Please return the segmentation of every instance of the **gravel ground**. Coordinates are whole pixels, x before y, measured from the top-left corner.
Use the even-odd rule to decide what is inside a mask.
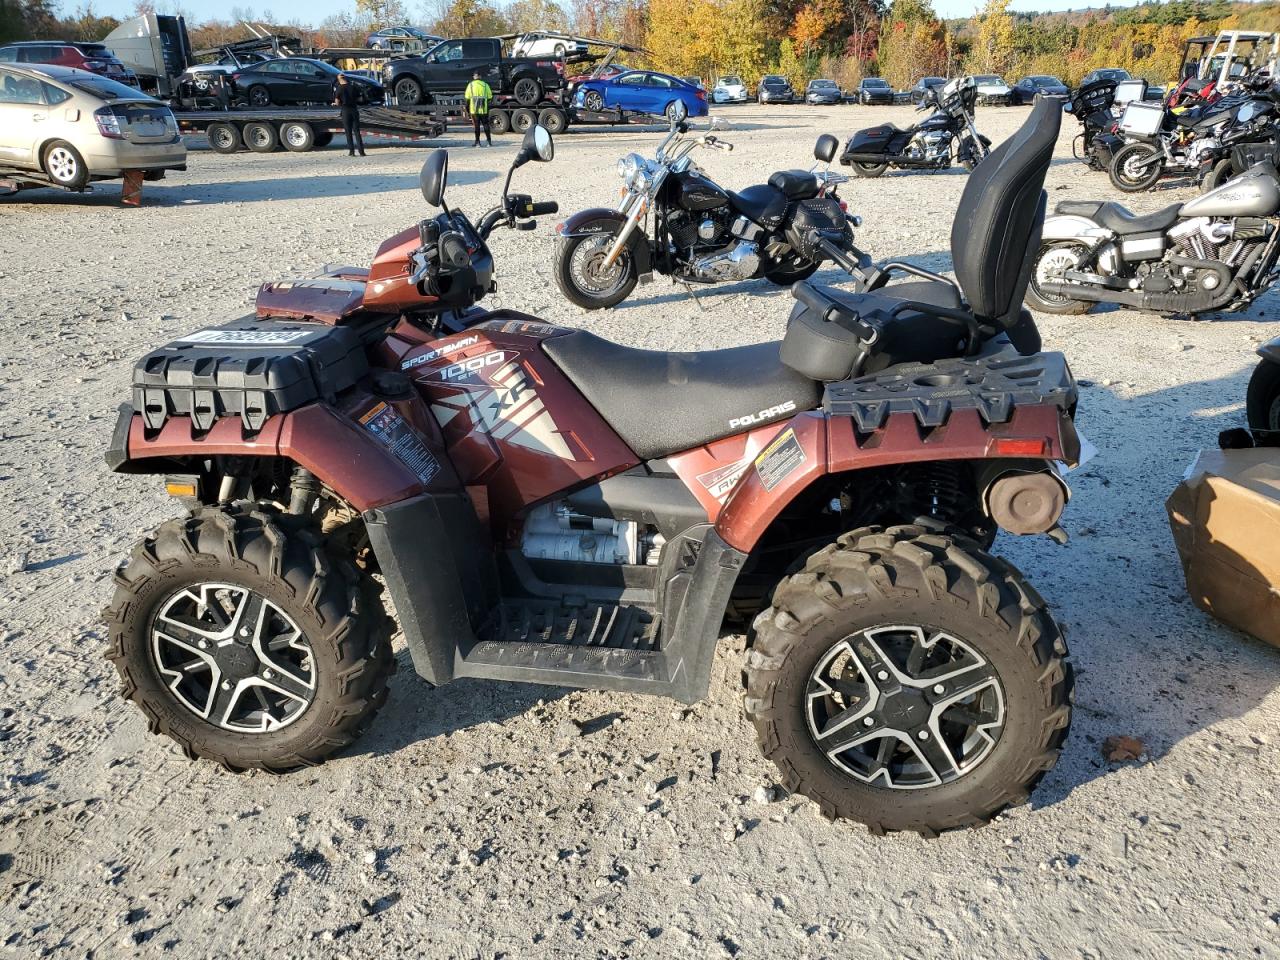
[[[385,145],[354,161],[340,151],[225,158],[194,148],[188,172],[148,186],[143,210],[120,210],[114,184],[87,198],[41,191],[0,202],[0,403],[3,407],[0,623],[0,941],[11,956],[119,956],[167,951],[179,956],[654,956],[1063,957],[1280,955],[1277,791],[1280,766],[1280,653],[1213,622],[1187,600],[1162,505],[1196,451],[1238,422],[1255,344],[1280,332],[1280,295],[1266,296],[1246,313],[1193,324],[1121,310],[1041,320],[1047,348],[1065,350],[1083,386],[1079,424],[1101,452],[1074,480],[1067,548],[1042,539],[999,541],[1069,626],[1079,679],[1074,731],[1062,760],[1032,800],[985,829],[926,841],[910,835],[877,840],[855,825],[825,823],[808,801],[774,792],[774,769],[760,757],[738,703],[742,637],[722,641],[708,701],[686,710],[667,700],[466,680],[436,691],[402,668],[371,735],[323,767],[283,777],[227,774],[147,735],[140,713],[118,698],[99,619],[115,565],[141,533],[175,512],[154,481],[108,475],[101,458],[136,356],[180,333],[244,314],[257,283],[337,261],[367,265],[378,242],[423,215],[416,179],[422,148]],[[552,222],[532,233],[498,235],[499,303],[641,346],[690,350],[780,337],[791,298],[761,281],[702,290],[698,302],[661,279],[616,310],[587,316],[561,301],[551,280]],[[843,193],[866,221],[858,242],[874,254],[949,270],[948,228],[966,176],[957,171],[852,182]],[[780,166],[806,166],[814,137],[885,120],[910,122],[909,108],[753,108],[725,109],[736,151],[702,158],[712,177],[741,188]],[[659,133],[585,131],[559,137],[555,162],[518,171],[517,186],[568,211],[615,200],[614,160],[629,149],[651,154]],[[451,202],[475,213],[493,201],[516,141],[505,137],[494,150],[455,150]],[[1068,117],[1047,185],[1051,199],[1117,198],[1106,179],[1070,159],[1075,122]],[[1148,753],[1136,764],[1107,764],[1099,746],[1112,733],[1142,737]],[[998,142],[1014,129],[1025,109],[981,109],[978,126]],[[1144,212],[1194,195],[1187,184],[1131,199]]]

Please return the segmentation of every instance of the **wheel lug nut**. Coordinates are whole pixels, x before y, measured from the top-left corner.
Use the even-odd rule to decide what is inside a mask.
[[[273,672],[270,670],[266,670],[263,675],[265,680],[271,680],[273,677]]]
[[[917,736],[921,741],[929,739],[929,732],[923,729],[918,732]]]
[[[889,672],[882,670],[877,673],[877,678],[882,681],[889,680]]]
[[[940,695],[945,692],[945,686],[942,684],[936,684],[933,688],[933,692]]]
[[[872,717],[868,716],[863,721],[864,726],[869,727],[873,726],[875,721]]]
[[[243,628],[240,632],[240,636],[244,637],[248,637],[250,634],[250,630],[247,628]]]
[[[199,648],[203,650],[203,649],[207,649],[208,645],[207,641],[202,639],[198,643]]]
[[[221,687],[224,691],[228,691],[231,689],[231,685],[229,681],[223,681]]]

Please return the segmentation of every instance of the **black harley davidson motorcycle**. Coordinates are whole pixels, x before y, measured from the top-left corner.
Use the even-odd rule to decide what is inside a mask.
[[[856,174],[863,177],[878,177],[890,167],[916,169],[948,169],[956,159],[966,170],[972,170],[989,152],[991,141],[977,131],[973,121],[978,89],[974,78],[966,76],[953,79],[940,88],[928,88],[917,110],[934,109],[933,113],[923,121],[905,129],[888,123],[858,131],[850,138],[840,159],[841,164],[852,167]]]
[[[819,164],[809,171],[778,171],[765,183],[736,192],[719,187],[693,161],[691,154],[697,147],[730,151],[733,146],[710,133],[690,135],[688,121],[676,120],[651,161],[634,152],[619,160],[618,171],[625,187],[617,209],[593,208],[578,212],[556,228],[560,236],[555,268],[557,284],[568,300],[585,309],[602,309],[618,304],[655,272],[686,282],[709,283],[738,281],[761,277],[784,287],[811,276],[822,262],[833,259],[830,251],[861,257],[852,242],[852,229],[861,221],[848,216],[835,188],[849,178],[826,169],[839,145],[835,137],[826,133],[818,139],[814,154]],[[647,213],[655,214],[652,238],[647,229]]]

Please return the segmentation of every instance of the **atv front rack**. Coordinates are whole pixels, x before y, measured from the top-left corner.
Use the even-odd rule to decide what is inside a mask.
[[[1069,412],[1077,402],[1079,391],[1063,354],[1056,352],[1025,356],[1004,352],[990,356],[962,359],[946,359],[930,364],[898,364],[879,373],[827,384],[822,405],[828,416],[851,416],[860,432],[870,433],[883,427],[891,413],[912,412],[922,428],[936,428],[945,424],[954,410],[977,410],[985,423],[1007,423],[1019,405],[1053,405]]]

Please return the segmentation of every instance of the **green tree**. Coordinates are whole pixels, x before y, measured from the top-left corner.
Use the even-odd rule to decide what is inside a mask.
[[[388,26],[402,25],[408,23],[408,16],[405,8],[401,0],[356,0],[355,5],[358,13],[367,19],[373,30],[378,30]]]
[[[977,17],[977,36],[970,50],[968,64],[972,72],[1004,74],[1013,64],[1017,53],[1014,18],[1007,11],[1010,0],[987,0],[985,7]]]

